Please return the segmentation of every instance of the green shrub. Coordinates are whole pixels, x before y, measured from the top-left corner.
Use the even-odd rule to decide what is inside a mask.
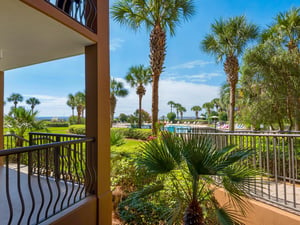
[[[73,134],[84,135],[85,133],[85,125],[73,125],[69,127],[69,132]]]
[[[110,135],[110,145],[113,146],[119,146],[123,144],[124,144],[124,138],[123,134],[115,130],[111,130]]]
[[[147,129],[131,128],[113,128],[110,130],[112,130],[116,131],[120,133],[126,138],[130,138],[142,140],[147,140],[152,134],[152,133],[151,129]]]
[[[69,127],[69,123],[65,122],[49,122],[45,125],[48,127]]]

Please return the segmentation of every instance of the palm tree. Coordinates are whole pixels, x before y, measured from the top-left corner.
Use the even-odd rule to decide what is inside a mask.
[[[186,112],[186,108],[182,106],[181,105],[178,109],[179,112],[181,116],[181,120],[183,120],[183,113]]]
[[[175,29],[176,25],[180,24],[181,20],[186,20],[194,14],[194,8],[193,1],[189,0],[167,0],[163,1],[151,0],[140,1],[132,0],[119,0],[112,6],[112,15],[113,19],[123,25],[126,25],[134,30],[139,30],[143,24],[149,30],[151,30],[150,37],[150,62],[152,73],[152,132],[157,135],[157,130],[155,126],[158,120],[158,87],[160,75],[163,71],[166,52],[166,33],[168,29],[172,36],[175,35]]]
[[[69,94],[68,97],[68,99],[66,104],[70,107],[71,107],[72,111],[72,117],[74,117],[74,110],[76,106],[75,96],[71,94]]]
[[[195,116],[197,120],[199,118],[198,115],[199,111],[200,111],[203,109],[199,106],[194,106],[190,109],[195,112]]]
[[[258,35],[258,27],[253,24],[247,23],[245,16],[237,16],[239,17],[234,17],[227,20],[220,19],[211,25],[212,33],[207,35],[201,43],[201,46],[204,51],[213,55],[216,57],[217,62],[224,61],[224,70],[227,75],[227,81],[230,86],[230,102],[229,113],[230,111],[229,120],[229,130],[234,132],[234,120],[235,98],[235,93],[236,85],[238,81],[238,76],[239,66],[238,57],[242,54],[244,49],[249,41],[256,38]]]
[[[136,87],[136,93],[139,97],[139,116],[138,127],[141,128],[142,122],[142,112],[141,114],[142,108],[142,97],[145,95],[146,91],[145,87],[144,86],[151,82],[151,70],[148,66],[146,69],[143,65],[138,65],[140,66],[134,66],[130,67],[128,72],[125,78],[125,80],[129,83],[131,87]]]
[[[211,108],[212,110],[214,106],[211,102],[207,102],[203,104],[202,107],[202,108],[206,109],[207,115],[207,117],[209,117],[211,113]]]
[[[172,101],[170,101],[166,104],[170,105],[171,109],[171,114],[172,112],[173,107],[176,103]]]
[[[211,102],[215,108],[217,113],[218,111],[219,113],[220,105],[220,99],[218,98],[214,98]]]
[[[36,105],[40,104],[40,102],[37,98],[33,97],[28,99],[27,98],[26,103],[31,106],[31,111],[33,114],[34,109]]]
[[[240,217],[245,215],[247,204],[241,197],[247,197],[249,189],[244,187],[247,185],[255,185],[255,176],[257,172],[247,167],[243,161],[254,152],[248,149],[246,150],[241,149],[237,150],[234,146],[229,146],[222,149],[217,149],[209,136],[186,134],[179,136],[173,133],[163,132],[160,138],[143,143],[142,148],[142,154],[139,163],[143,168],[146,167],[149,172],[155,175],[163,175],[170,178],[172,182],[168,181],[162,184],[151,186],[147,189],[150,194],[155,190],[162,189],[169,184],[176,187],[179,196],[173,196],[174,200],[179,199],[178,204],[184,204],[186,207],[184,213],[184,225],[202,225],[206,224],[202,208],[208,210],[212,208],[215,212],[215,216],[220,224],[241,224],[237,221]],[[215,187],[223,187],[230,198],[230,202],[241,209],[239,215],[239,210],[234,211],[226,210],[229,205],[221,207],[214,196],[214,192],[217,188]],[[168,221],[170,225],[176,221]],[[146,197],[147,193],[144,191],[144,197]],[[177,215],[183,215],[177,211]],[[169,216],[173,219],[175,217]]]
[[[111,122],[111,126],[113,121],[116,106],[117,100],[116,96],[117,97],[124,97],[128,95],[128,90],[124,88],[124,84],[121,82],[116,81],[118,80],[112,79],[110,83],[110,98]]]
[[[179,118],[179,108],[183,106],[182,105],[178,103],[174,103],[176,104],[173,104],[173,108],[176,109],[176,117]]]
[[[13,102],[15,108],[17,108],[17,105],[18,103],[23,101],[23,96],[20,94],[16,93],[12,93],[10,97],[7,98],[8,103],[9,102]]]
[[[85,108],[85,93],[78,91],[80,92],[77,92],[74,96],[75,103],[77,112],[77,123],[80,124],[81,122],[81,118],[83,114],[83,112]]]
[[[5,125],[10,131],[12,133],[22,138],[16,138],[16,147],[21,147],[23,146],[24,134],[29,131],[43,130],[43,129],[47,130],[44,121],[40,121],[36,120],[36,117],[38,112],[36,111],[27,110],[23,107],[19,107],[15,108],[12,108],[10,112],[4,117],[4,121]]]

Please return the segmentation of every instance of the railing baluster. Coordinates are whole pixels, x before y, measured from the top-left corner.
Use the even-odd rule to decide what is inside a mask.
[[[9,181],[10,183],[9,176],[10,178],[9,173],[9,156],[6,156],[6,195],[9,208],[9,216],[8,225],[10,225],[12,223],[13,215],[13,209],[10,193],[10,188]]]
[[[17,182],[18,194],[20,199],[21,205],[21,212],[18,222],[18,224],[22,224],[22,220],[24,216],[25,208],[24,200],[21,188],[21,181],[20,174],[21,176],[20,167],[20,154],[21,153],[17,154]]]

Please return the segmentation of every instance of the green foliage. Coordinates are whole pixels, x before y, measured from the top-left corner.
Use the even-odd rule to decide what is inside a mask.
[[[46,125],[48,127],[69,127],[69,123],[65,122],[47,122]]]
[[[78,123],[78,116],[70,116],[68,120],[71,125],[79,124]],[[85,118],[82,118],[81,116],[80,121],[81,121],[80,124],[85,124]]]
[[[69,132],[73,134],[84,135],[85,133],[85,125],[73,125],[69,127]]]
[[[123,144],[124,144],[124,137],[121,132],[119,132],[115,130],[111,130],[110,135],[110,145],[113,146],[119,146]]]
[[[137,139],[142,140],[147,140],[152,134],[151,130],[149,129],[130,128],[129,128],[111,128],[111,130],[114,130],[122,134],[124,137],[129,138]]]
[[[174,122],[176,117],[176,114],[172,112],[168,113],[167,116],[168,120]]]
[[[128,116],[126,114],[122,113],[121,113],[118,118],[119,121],[122,122],[127,122],[128,120]]]

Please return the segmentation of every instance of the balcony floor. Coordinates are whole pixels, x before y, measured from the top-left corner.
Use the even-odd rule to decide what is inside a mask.
[[[12,218],[12,224],[37,224],[36,220],[42,221],[46,218],[74,203],[79,201],[80,197],[85,196],[85,190],[83,185],[74,184],[61,180],[57,182],[52,178],[41,177],[39,178],[35,175],[28,176],[28,167],[23,165],[20,169],[20,186],[18,189],[18,179],[16,166],[10,164],[9,173],[9,186],[8,188],[12,204],[12,209],[13,213]],[[2,225],[8,224],[9,218],[10,217],[9,206],[6,193],[6,166],[0,168],[0,220]],[[30,180],[34,201],[32,199],[28,183],[29,177]],[[22,207],[20,192],[21,191],[25,206]],[[29,222],[28,222],[30,214],[32,214]],[[22,215],[22,210],[24,214]]]

